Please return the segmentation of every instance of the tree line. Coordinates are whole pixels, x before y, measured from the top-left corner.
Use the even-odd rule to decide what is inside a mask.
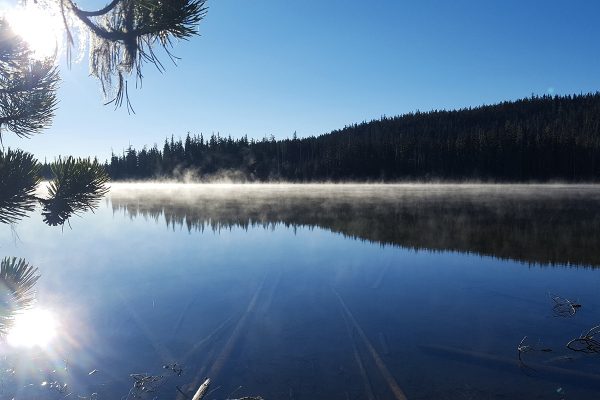
[[[294,134],[292,138],[277,140],[273,137],[258,140],[245,137],[235,139],[214,134],[209,136],[189,134],[183,139],[166,139],[161,149],[157,145],[139,150],[130,147],[121,154],[114,154],[104,165],[113,180],[133,179],[180,178],[186,171],[201,179],[224,175],[247,181],[283,180],[296,182],[315,181],[481,180],[486,181],[597,181],[600,177],[600,92],[590,94],[559,96],[535,96],[515,101],[449,111],[412,112],[401,116],[387,117],[352,125],[318,136],[299,138]]]

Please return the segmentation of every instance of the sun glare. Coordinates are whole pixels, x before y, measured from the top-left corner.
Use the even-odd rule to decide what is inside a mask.
[[[45,12],[39,7],[28,3],[26,6],[16,7],[6,12],[4,16],[14,32],[25,40],[35,57],[40,59],[50,57],[60,50],[62,39],[62,22],[57,16],[50,12]]]
[[[59,326],[58,322],[52,313],[46,310],[40,309],[30,309],[16,316],[13,325],[7,335],[7,342],[10,346],[17,347],[44,347],[48,345],[57,334]]]

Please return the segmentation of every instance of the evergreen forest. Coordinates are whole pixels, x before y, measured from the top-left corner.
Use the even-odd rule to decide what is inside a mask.
[[[130,147],[121,154],[113,154],[105,166],[112,180],[180,179],[187,175],[202,181],[226,177],[239,181],[284,181],[299,182],[322,181],[379,181],[384,182],[418,180],[423,181],[460,181],[473,180],[495,182],[599,181],[600,177],[600,91],[592,94],[557,96],[534,96],[520,100],[450,111],[440,110],[417,112],[350,125],[323,135],[299,138],[294,134],[292,138],[277,140],[273,137],[256,140],[246,136],[236,139],[219,135],[188,134],[184,139],[167,138],[163,145],[140,149]]]

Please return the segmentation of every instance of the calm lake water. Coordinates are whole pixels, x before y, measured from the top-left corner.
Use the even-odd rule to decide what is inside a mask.
[[[600,354],[571,351],[565,345],[600,323],[600,186],[366,185],[115,185],[98,211],[73,218],[65,229],[46,227],[37,214],[0,233],[0,255],[23,257],[39,268],[38,306],[55,319],[56,333],[41,346],[2,342],[0,346],[0,399],[190,399],[206,376],[212,379],[210,400],[259,395],[267,399],[500,399],[597,399],[600,392]],[[556,295],[580,306],[561,314],[554,310]],[[51,323],[33,329],[42,332]]]

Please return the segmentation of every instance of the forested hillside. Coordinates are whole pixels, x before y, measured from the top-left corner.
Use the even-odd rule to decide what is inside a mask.
[[[189,135],[183,140],[167,139],[161,148],[128,149],[121,155],[113,155],[106,166],[113,179],[144,179],[181,177],[184,171],[193,173],[194,177],[201,179],[225,175],[235,179],[251,181],[281,180],[292,181],[325,181],[472,180],[499,181],[600,181],[600,93],[586,95],[533,97],[512,102],[451,111],[418,112],[355,124],[320,136],[303,138],[249,140],[246,136],[240,139],[218,136]]]

